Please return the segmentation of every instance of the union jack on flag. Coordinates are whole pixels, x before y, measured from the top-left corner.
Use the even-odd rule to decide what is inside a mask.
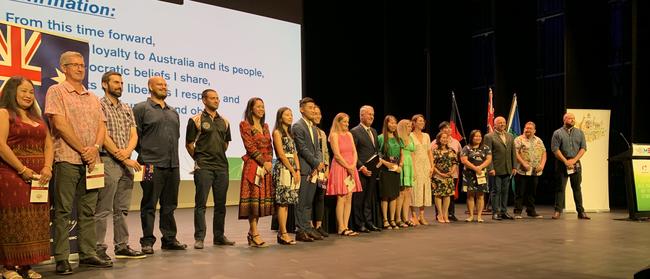
[[[40,107],[44,107],[45,94],[47,90],[51,85],[56,84],[65,80],[62,72],[58,71],[60,55],[66,51],[75,51],[80,53],[88,60],[89,47],[88,42],[81,41],[64,36],[57,35],[44,30],[40,30],[4,22],[0,22],[0,90],[3,86],[5,81],[14,76],[22,76],[30,80],[35,86],[36,98]],[[83,84],[87,86],[87,76]]]
[[[4,81],[8,80],[11,76],[20,75],[30,80],[36,85],[41,85],[41,67],[34,65],[32,60],[41,44],[41,33],[39,32],[11,25],[0,25],[0,80]]]

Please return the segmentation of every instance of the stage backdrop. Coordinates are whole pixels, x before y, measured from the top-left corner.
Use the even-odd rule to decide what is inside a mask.
[[[587,151],[581,160],[583,166],[582,183],[583,205],[587,212],[609,212],[608,172],[609,142],[610,114],[610,110],[576,109],[567,109],[567,112],[575,114],[576,123],[575,126],[584,132],[587,143]],[[567,212],[575,212],[575,204],[573,198],[573,193],[567,184],[566,197],[566,205],[565,207]]]

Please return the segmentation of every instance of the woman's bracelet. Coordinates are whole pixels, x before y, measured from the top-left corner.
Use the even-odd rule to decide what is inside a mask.
[[[24,165],[23,168],[17,173],[20,175],[22,175],[27,169],[26,165],[25,167]]]

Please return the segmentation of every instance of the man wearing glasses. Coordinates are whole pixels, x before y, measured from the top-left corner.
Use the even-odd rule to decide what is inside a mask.
[[[97,188],[90,190],[86,188],[86,173],[93,170],[96,164],[100,164],[99,153],[105,134],[105,120],[98,98],[86,89],[82,83],[85,76],[85,69],[84,58],[80,53],[68,51],[60,55],[60,65],[65,75],[66,80],[49,88],[46,97],[45,115],[49,118],[55,149],[54,160],[55,186],[53,198],[55,212],[53,223],[54,229],[54,255],[56,262],[56,273],[61,274],[72,274],[72,269],[68,261],[70,250],[68,236],[69,228],[73,221],[71,214],[73,203],[78,207],[78,241],[80,250],[79,257],[81,266],[102,267],[112,267],[112,262],[103,260],[98,257],[95,250],[96,237],[94,215],[98,194]]]

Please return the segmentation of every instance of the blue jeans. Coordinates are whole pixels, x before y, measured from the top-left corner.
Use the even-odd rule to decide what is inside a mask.
[[[205,216],[207,199],[211,188],[212,190],[214,203],[213,226],[213,240],[220,240],[224,235],[224,227],[226,211],[226,199],[229,182],[229,175],[228,170],[213,170],[197,169],[194,173],[194,181],[196,189],[195,199],[194,220],[194,227],[195,231],[194,236],[195,240],[204,240],[206,233],[206,227]]]
[[[492,202],[493,214],[506,214],[507,210],[508,191],[511,184],[511,179],[510,175],[495,175],[492,186],[490,190],[491,198]]]

